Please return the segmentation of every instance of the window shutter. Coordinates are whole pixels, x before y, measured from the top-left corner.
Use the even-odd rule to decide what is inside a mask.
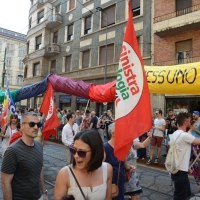
[[[87,30],[91,28],[91,16],[87,17],[85,19],[85,30]]]
[[[113,63],[114,57],[114,44],[110,44],[108,45],[107,46],[107,64],[112,63]]]
[[[40,19],[44,17],[44,10],[38,13],[38,19]]]
[[[51,61],[51,66],[50,73],[51,73],[55,74],[56,72],[56,60],[52,60],[54,61]]]
[[[140,0],[132,0],[132,9],[134,9],[140,7]]]
[[[186,8],[192,7],[192,0],[176,0],[176,9],[177,11],[182,10]]]
[[[56,6],[56,13],[60,13],[60,4]]]
[[[105,9],[105,12],[102,12],[102,18],[101,23],[102,21],[101,25],[102,29],[104,27],[106,27],[107,23],[107,19],[106,12],[108,16],[108,25],[114,24],[115,22],[115,5],[113,5]]]
[[[101,46],[103,47],[100,47],[100,51],[99,60],[99,65],[101,65],[105,64],[105,46]]]
[[[36,36],[36,45],[37,45],[41,44],[42,36],[38,36],[37,38]]]
[[[68,26],[68,35],[73,35],[73,24],[72,24]]]
[[[72,10],[75,6],[75,0],[70,0],[69,3],[69,10]]]
[[[66,56],[65,65],[65,72],[69,72],[71,68],[71,54],[70,56]]]
[[[84,51],[82,55],[82,68],[88,68],[89,66],[89,59],[90,51],[88,50],[89,51]]]
[[[188,40],[184,41],[176,42],[176,52],[178,53],[179,52],[183,52],[187,51],[192,50],[192,40]]]

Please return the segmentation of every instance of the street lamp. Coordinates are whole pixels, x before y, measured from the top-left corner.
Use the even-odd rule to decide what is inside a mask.
[[[108,23],[108,15],[106,11],[102,8],[101,7],[97,7],[96,10],[99,11],[100,11],[106,14],[106,39],[105,54],[105,62],[104,77],[104,84],[106,84],[107,69],[107,33],[108,29],[107,31]],[[108,110],[107,109],[107,102],[105,102],[103,103],[104,107],[104,111]]]

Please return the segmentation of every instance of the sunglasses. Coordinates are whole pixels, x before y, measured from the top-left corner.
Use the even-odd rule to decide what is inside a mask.
[[[73,147],[69,147],[69,149],[71,153],[73,156],[77,153],[79,157],[84,158],[86,157],[87,152],[90,152],[92,150],[85,151],[87,150],[77,150]]]
[[[29,124],[29,127],[32,127],[30,128],[35,127],[36,124],[38,128],[41,128],[42,127],[42,123],[38,122],[39,123],[31,122],[24,122],[21,124]]]

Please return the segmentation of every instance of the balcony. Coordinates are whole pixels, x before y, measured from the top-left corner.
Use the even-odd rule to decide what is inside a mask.
[[[22,60],[25,65],[27,63],[29,58],[28,55],[26,55],[23,60]]]
[[[62,24],[62,15],[58,14],[54,14],[50,16],[49,16],[47,20],[46,27],[47,28],[51,29],[61,24]]]
[[[45,50],[45,54],[43,55],[47,57],[54,56],[60,53],[60,45],[56,44],[53,43],[53,44],[46,45]]]
[[[170,61],[155,62],[154,65],[155,66],[170,66],[174,65],[185,64],[197,62],[200,62],[200,57],[192,57],[188,58],[178,59]]]
[[[157,35],[161,37],[164,37],[178,34],[186,31],[193,30],[200,27],[200,4],[187,8],[161,16],[157,17],[154,18],[153,32]]]
[[[38,0],[37,5],[37,9],[38,9],[43,6],[46,2],[46,0]]]

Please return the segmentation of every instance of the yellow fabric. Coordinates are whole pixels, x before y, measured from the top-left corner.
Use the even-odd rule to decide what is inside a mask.
[[[196,62],[196,63],[185,64],[170,66],[145,66],[145,69],[150,93],[165,94],[200,94],[200,62]]]

